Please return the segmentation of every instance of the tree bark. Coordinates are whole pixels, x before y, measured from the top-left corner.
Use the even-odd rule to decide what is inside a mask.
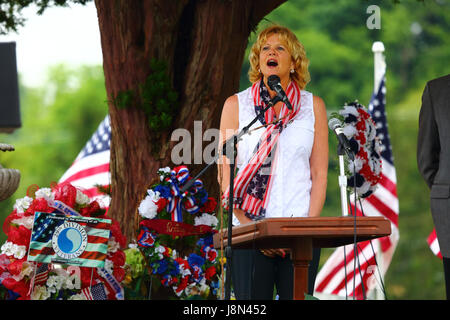
[[[239,86],[240,71],[249,34],[264,16],[286,0],[197,0],[95,0],[98,15],[103,55],[105,80],[112,130],[110,167],[112,179],[109,215],[119,221],[129,242],[135,238],[139,219],[137,208],[152,180],[156,178],[157,169],[164,166],[172,167],[171,150],[175,142],[170,142],[171,132],[176,128],[185,128],[193,135],[194,121],[202,121],[202,130],[218,128],[222,106],[226,98],[236,92]],[[138,101],[134,101],[125,108],[117,108],[112,101],[120,91],[137,90],[150,73],[149,61],[153,58],[166,61],[169,78],[179,98],[179,111],[170,129],[160,135],[159,141],[152,141],[152,133],[149,129],[144,111],[137,107]],[[217,169],[215,165],[201,178],[211,196],[217,196],[219,188],[216,181]],[[187,165],[193,175],[207,164]],[[157,146],[158,154],[154,154]]]

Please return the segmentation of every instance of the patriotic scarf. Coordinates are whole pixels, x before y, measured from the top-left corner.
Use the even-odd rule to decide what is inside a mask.
[[[276,158],[277,142],[282,131],[297,115],[300,109],[300,89],[296,83],[291,81],[287,87],[286,94],[294,110],[290,111],[284,103],[282,106],[278,120],[276,114],[273,108],[268,109],[263,116],[262,111],[268,104],[271,99],[262,79],[260,82],[255,82],[252,86],[251,91],[255,108],[255,112],[259,117],[259,121],[265,126],[265,130],[262,134],[253,154],[248,163],[237,174],[234,181],[234,201],[233,208],[243,210],[248,218],[255,220],[263,219],[265,215],[270,193],[273,174],[273,168],[276,167]],[[223,195],[223,199],[227,200],[229,196],[229,187]],[[228,203],[226,203],[224,208],[228,209]]]

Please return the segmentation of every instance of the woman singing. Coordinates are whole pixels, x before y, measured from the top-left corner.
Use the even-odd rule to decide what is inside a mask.
[[[224,104],[221,117],[220,129],[222,142],[247,125],[259,114],[259,120],[250,128],[251,134],[244,135],[237,145],[237,172],[234,182],[234,205],[233,225],[245,224],[257,220],[278,217],[318,217],[323,207],[326,193],[328,162],[328,132],[326,110],[323,100],[304,89],[309,81],[308,60],[303,46],[289,29],[275,25],[267,28],[260,33],[251,49],[249,57],[250,63],[249,78],[252,83],[251,87],[228,98]],[[232,281],[236,299],[273,299],[275,286],[280,299],[293,299],[293,267],[289,250],[280,248],[259,250],[233,250],[232,263]],[[278,95],[268,86],[268,78],[272,75],[278,76],[283,90],[288,97],[292,110],[280,100],[262,115],[261,111]],[[225,201],[229,196],[229,159],[224,156],[220,165],[219,177]],[[309,293],[312,293],[321,250],[314,250],[313,257],[309,272]]]

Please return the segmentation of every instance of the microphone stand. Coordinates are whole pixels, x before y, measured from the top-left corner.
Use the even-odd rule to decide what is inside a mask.
[[[231,292],[231,275],[232,253],[232,222],[234,198],[234,179],[235,163],[237,155],[237,144],[245,134],[247,134],[251,126],[270,108],[280,101],[283,101],[276,95],[263,110],[246,126],[239,132],[228,139],[223,146],[221,154],[225,154],[230,161],[230,177],[228,205],[229,207],[228,211],[227,232],[227,245],[225,249],[225,255],[227,263],[225,290],[225,300],[230,300]],[[207,165],[192,179],[185,184],[181,190],[182,194],[193,185],[196,180],[206,172],[208,168],[215,164],[221,153],[217,153],[212,162]]]
[[[341,206],[342,216],[347,216],[348,214],[347,190],[347,178],[345,174],[345,170],[344,157],[346,151],[343,145],[339,142],[338,144],[337,151],[339,160],[340,174],[338,178],[339,185],[340,189],[341,201]]]

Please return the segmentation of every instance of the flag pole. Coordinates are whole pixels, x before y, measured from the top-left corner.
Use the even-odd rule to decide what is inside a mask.
[[[372,51],[374,55],[374,87],[373,91],[375,95],[377,92],[382,79],[386,71],[386,65],[384,53],[385,49],[384,44],[380,41],[375,41],[372,46]],[[379,275],[380,279],[384,282],[384,276],[380,270],[384,270],[383,269],[383,260],[380,253],[380,247],[378,241],[377,242],[376,260],[378,264],[380,269],[379,271]],[[374,290],[376,300],[385,300],[384,294],[379,291],[381,290]],[[374,270],[374,275],[376,278],[376,270]]]
[[[372,50],[374,54],[374,92],[377,92],[379,85],[384,74],[386,70],[385,56],[384,55],[385,48],[383,43],[379,41],[375,41],[372,46]]]

